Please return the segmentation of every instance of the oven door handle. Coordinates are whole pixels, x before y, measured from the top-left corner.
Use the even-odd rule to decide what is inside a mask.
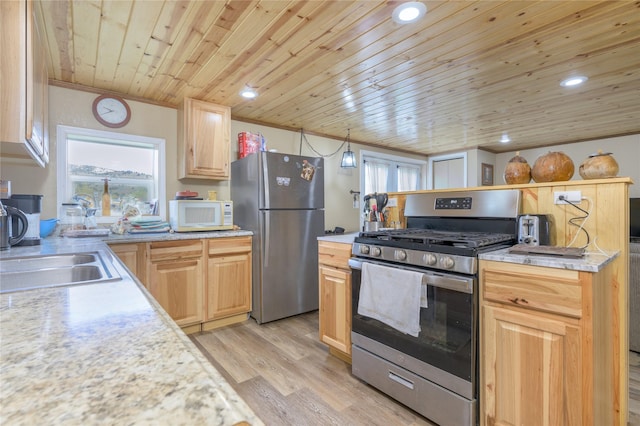
[[[422,283],[431,286],[469,294],[473,294],[473,278],[458,277],[453,275],[439,273],[422,269],[396,265],[390,265],[389,263],[373,261],[369,260],[365,261],[355,258],[350,258],[348,262],[351,269],[360,270],[362,269],[362,263],[368,263],[373,264],[421,273],[422,275]]]

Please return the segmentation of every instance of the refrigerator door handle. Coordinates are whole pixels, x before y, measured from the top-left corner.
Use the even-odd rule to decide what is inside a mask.
[[[269,251],[270,251],[268,242],[270,241],[270,215],[266,214],[263,210],[261,213],[263,216],[263,220],[262,222],[264,227],[262,231],[262,249],[264,266],[267,267],[269,258]]]
[[[259,207],[268,209],[271,208],[271,203],[269,170],[268,165],[268,156],[260,152],[259,156],[259,160],[262,162],[259,167],[261,171],[260,176],[258,183],[260,187],[260,194]]]

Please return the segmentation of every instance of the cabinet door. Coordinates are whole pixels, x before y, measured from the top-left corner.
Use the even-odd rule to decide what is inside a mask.
[[[145,243],[133,243],[131,244],[113,244],[109,246],[110,248],[125,265],[129,270],[133,274],[146,286],[146,269],[144,265],[145,259]]]
[[[345,270],[328,267],[320,265],[319,270],[319,326],[320,340],[329,345],[351,356],[351,342],[350,338],[351,326],[351,272]]]
[[[581,408],[582,388],[581,384],[582,364],[580,328],[565,322],[559,317],[546,316],[485,305],[482,309],[482,343],[480,348],[483,380],[481,411],[481,423],[487,425],[583,425]]]
[[[2,78],[0,89],[0,143],[3,156],[31,157],[41,166],[45,166],[48,160],[48,89],[46,53],[39,34],[32,1],[22,0],[18,1],[0,1],[0,25],[2,32],[0,39],[0,74]]]
[[[42,37],[36,24],[36,18],[30,0],[27,4],[27,79],[26,94],[27,98],[26,125],[26,142],[29,143],[36,155],[46,163],[48,159],[48,135],[46,119],[47,115],[48,89],[48,72]]]
[[[119,244],[115,245],[111,245],[110,248],[133,274],[137,276],[138,274],[138,248],[137,244]]]
[[[151,294],[178,325],[182,326],[201,322],[203,317],[202,299],[203,281],[202,258],[193,258],[183,260],[151,262],[149,266],[148,283],[148,288]]]
[[[187,98],[184,105],[183,140],[182,164],[180,164],[181,178],[229,179],[230,147],[230,107],[218,105]]]
[[[240,253],[227,255],[213,256],[208,259],[208,277],[206,287],[206,317],[204,321],[218,319],[238,314],[251,312],[251,253]]]

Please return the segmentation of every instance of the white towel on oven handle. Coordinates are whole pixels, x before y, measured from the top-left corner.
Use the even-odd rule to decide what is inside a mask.
[[[360,291],[357,312],[362,315],[376,319],[406,334],[417,337],[420,331],[420,313],[422,290],[422,273],[363,262],[362,266]]]

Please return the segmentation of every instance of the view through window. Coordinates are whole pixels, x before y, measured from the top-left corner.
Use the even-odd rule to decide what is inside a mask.
[[[58,133],[58,204],[75,201],[82,203],[85,208],[94,209],[99,222],[111,222],[117,220],[128,206],[135,206],[143,214],[164,216],[165,191],[164,174],[164,140],[125,134],[59,126]],[[103,215],[103,196],[106,180],[110,203],[108,216]]]

